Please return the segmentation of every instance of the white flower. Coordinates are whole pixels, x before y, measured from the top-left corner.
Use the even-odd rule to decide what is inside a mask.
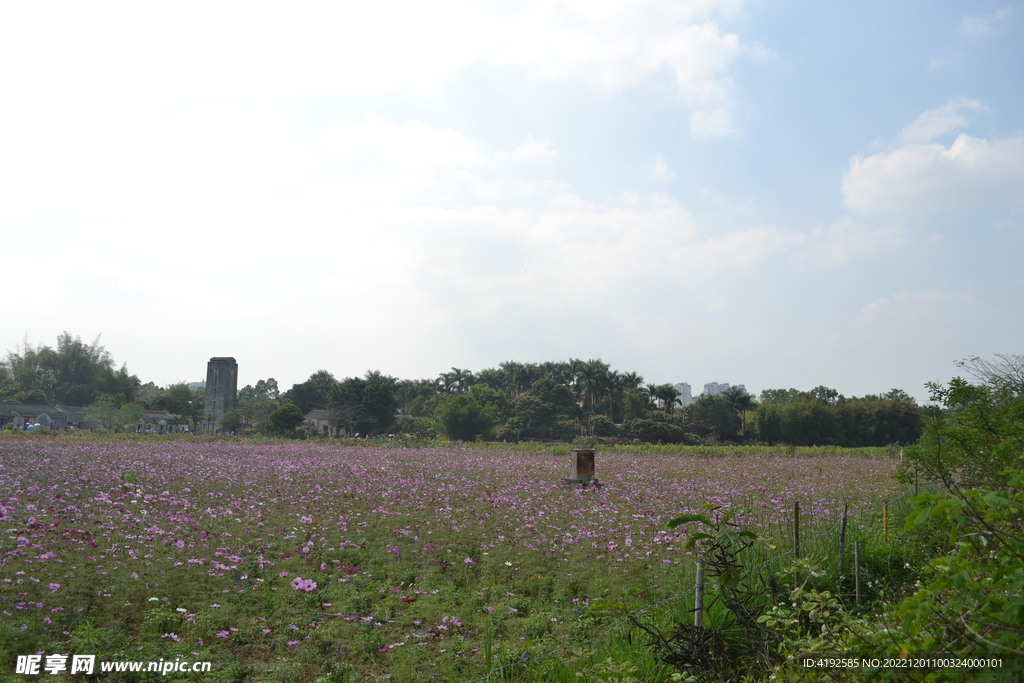
[[[159,598],[155,597],[152,597],[147,600],[149,601],[159,601]]]
[[[512,562],[511,561],[507,561],[504,563],[506,567],[507,566],[511,567],[512,566]]]

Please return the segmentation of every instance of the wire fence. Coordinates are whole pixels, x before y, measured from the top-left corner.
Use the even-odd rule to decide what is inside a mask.
[[[598,634],[587,639],[556,648],[540,656],[530,657],[526,653],[515,661],[500,664],[481,677],[465,680],[461,683],[482,683],[496,677],[503,677],[506,670],[513,670],[518,667],[554,658],[569,650],[582,648],[605,638],[640,616],[651,612],[657,608],[694,594],[698,588],[694,586],[618,618]],[[797,548],[786,550],[780,550],[761,562],[748,568],[748,572],[753,573],[794,556]],[[800,539],[800,545],[809,545],[825,537],[838,535],[842,519],[837,519],[832,522],[827,529],[810,537]],[[876,513],[885,513],[887,506],[857,510],[856,514],[861,516]]]

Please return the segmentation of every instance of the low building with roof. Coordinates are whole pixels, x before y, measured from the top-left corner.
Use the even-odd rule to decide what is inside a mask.
[[[331,429],[328,411],[324,409],[315,409],[305,415],[305,426],[311,433],[325,436],[331,434]]]
[[[5,403],[0,405],[0,429],[12,424],[19,429],[24,429],[30,425],[39,424],[55,429],[66,429],[68,425],[63,412],[57,408],[49,405],[16,403]]]
[[[136,431],[138,433],[181,433],[188,432],[188,421],[180,419],[164,410],[146,410],[143,417],[138,420]]]

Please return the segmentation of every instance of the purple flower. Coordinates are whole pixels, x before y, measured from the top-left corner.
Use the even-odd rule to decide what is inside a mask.
[[[311,592],[317,589],[318,585],[316,582],[310,579],[303,579],[300,577],[296,577],[290,584],[292,587],[302,592]]]

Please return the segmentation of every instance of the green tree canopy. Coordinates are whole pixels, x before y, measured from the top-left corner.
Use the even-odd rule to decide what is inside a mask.
[[[319,370],[311,375],[305,382],[294,385],[280,397],[296,405],[304,415],[315,409],[323,409],[327,407],[330,395],[338,383],[332,374],[325,370]]]
[[[703,436],[710,436],[722,441],[734,440],[737,436],[741,424],[739,416],[730,402],[726,398],[719,396],[703,396],[686,408],[686,418],[688,423],[692,424],[699,434]]]
[[[498,421],[492,406],[482,406],[471,394],[456,394],[441,398],[435,410],[435,417],[450,438],[465,441],[472,441],[479,437],[488,437],[492,429]]]
[[[300,427],[303,423],[305,418],[299,407],[291,403],[286,403],[269,415],[268,421],[267,432],[273,435],[289,435],[293,434],[296,428]]]
[[[332,429],[343,428],[352,433],[382,433],[389,429],[394,420],[396,410],[398,406],[397,387],[397,380],[378,371],[368,371],[364,378],[347,378],[335,386],[328,398],[328,418],[331,423]]]
[[[555,422],[555,415],[551,404],[543,402],[539,397],[528,394],[517,397],[513,402],[513,415],[519,420],[518,424],[522,435],[530,437],[548,437]]]
[[[576,419],[582,417],[582,411],[572,392],[567,386],[558,383],[550,378],[541,378],[533,383],[528,393],[536,397],[543,403],[549,405],[553,415],[557,418]]]
[[[140,384],[138,378],[128,373],[125,367],[116,370],[111,356],[99,342],[99,336],[90,345],[66,331],[58,336],[56,349],[42,344],[34,346],[26,340],[23,346],[8,352],[6,357],[0,364],[0,391],[3,399],[29,403],[59,403],[78,406],[88,405],[104,394],[112,396],[119,405],[132,400]]]

